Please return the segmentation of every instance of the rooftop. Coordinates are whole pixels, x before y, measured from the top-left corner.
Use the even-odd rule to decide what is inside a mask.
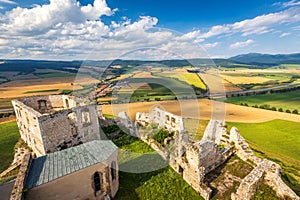
[[[96,140],[89,142],[57,152],[48,154],[44,156],[37,158],[33,159],[30,165],[27,175],[25,183],[25,188],[33,188],[38,186],[49,182],[72,173],[104,161],[108,159],[117,149],[113,142],[106,140]]]

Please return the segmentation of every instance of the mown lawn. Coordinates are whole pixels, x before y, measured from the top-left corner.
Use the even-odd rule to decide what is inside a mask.
[[[246,103],[250,106],[258,105],[259,106],[264,104],[268,104],[272,107],[276,107],[277,109],[282,108],[285,110],[288,109],[292,110],[297,109],[300,113],[300,90],[295,91],[282,93],[277,93],[260,95],[250,96],[244,96],[227,98],[226,101],[229,103],[238,104],[242,103]]]
[[[1,172],[8,168],[8,167],[11,163],[13,161],[14,153],[14,147],[18,140],[20,136],[16,122],[7,122],[9,123],[0,124],[0,172]]]

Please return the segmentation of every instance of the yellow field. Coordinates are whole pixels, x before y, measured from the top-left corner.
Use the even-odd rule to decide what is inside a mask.
[[[97,80],[90,77],[84,77],[76,78],[75,80],[75,76],[73,77],[67,77],[49,78],[45,78],[41,79],[37,78],[34,79],[16,80],[7,83],[1,84],[0,85],[0,98],[15,98],[27,96],[43,95],[54,94],[60,93],[63,90],[70,90],[83,88],[82,87],[83,84],[89,84],[98,82]],[[58,91],[54,92],[29,93],[25,94],[24,93],[29,91],[46,90],[50,90],[52,89],[59,89]]]
[[[224,108],[223,103],[209,100],[207,99],[201,99],[199,100],[188,100],[182,101],[182,105],[177,101],[172,101],[146,102],[139,102],[127,104],[103,105],[102,109],[104,114],[108,114],[115,115],[122,111],[126,111],[131,118],[135,119],[136,112],[149,112],[153,106],[159,105],[168,111],[178,115],[183,115],[187,118],[199,118],[199,116],[195,116],[199,110],[200,114],[200,119],[207,120],[211,120],[211,109],[213,108],[213,104],[215,108],[219,108],[217,113],[221,111],[223,107],[225,110],[226,118],[225,116],[226,121],[237,122],[244,122],[249,123],[260,122],[264,122],[276,119],[288,120],[289,121],[300,122],[300,115],[296,115],[285,113],[276,112],[267,110],[231,104],[225,104]]]
[[[204,90],[206,89],[206,85],[203,82],[199,77],[198,75],[193,73],[189,73],[184,69],[175,69],[177,70],[167,71],[166,71],[160,74],[161,75],[167,77],[174,78],[187,83],[190,85],[194,85],[196,87],[200,88]]]
[[[223,74],[221,74],[221,77],[225,80],[234,84],[242,84],[259,83],[263,83],[269,81],[273,80],[268,78],[262,77],[255,77],[239,76],[231,76]]]

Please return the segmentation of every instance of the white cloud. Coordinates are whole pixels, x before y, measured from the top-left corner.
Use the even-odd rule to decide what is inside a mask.
[[[17,3],[13,1],[9,0],[0,0],[0,3],[13,4],[15,4],[16,6]]]
[[[203,45],[201,45],[205,48],[212,48],[216,47],[219,43],[217,42],[213,42],[215,43],[207,43]]]
[[[246,40],[248,41],[241,42],[237,42],[233,44],[230,45],[231,50],[232,49],[244,47],[249,45],[253,43],[254,43],[254,41],[250,39]]]
[[[125,17],[121,22],[112,21],[111,24],[104,24],[101,20],[101,16],[106,15],[112,15],[117,9],[110,9],[104,0],[95,0],[93,4],[82,6],[75,0],[50,0],[50,3],[46,5],[36,5],[30,8],[24,8],[18,7],[9,11],[4,15],[0,15],[0,47],[2,51],[0,55],[9,58],[40,58],[42,57],[52,59],[84,59],[90,52],[92,57],[89,59],[114,59],[127,52],[135,49],[148,47],[155,48],[159,48],[165,52],[172,52],[174,53],[158,54],[151,54],[156,58],[167,58],[166,56],[175,55],[186,58],[197,57],[204,54],[203,58],[208,56],[201,51],[198,45],[193,45],[204,40],[199,38],[200,31],[188,33],[182,36],[176,33],[166,29],[155,28],[158,22],[157,18],[149,16],[142,16],[137,20],[133,22]],[[142,52],[143,58],[145,59],[146,54]]]
[[[291,23],[298,22],[300,21],[300,8],[298,7],[293,7],[295,8],[290,8],[279,12],[261,15],[251,19],[247,19],[242,21],[229,24],[213,26],[208,32],[202,34],[201,37],[204,38],[209,38],[215,36],[229,33],[230,34],[239,33],[243,36],[247,36],[255,34],[257,35],[259,34],[263,34],[272,31],[273,27],[277,26],[281,24],[287,24]]]
[[[285,37],[291,35],[291,33],[283,33],[279,36],[280,38]]]
[[[76,59],[84,59],[93,50],[91,59],[113,59],[129,51],[140,48],[148,47],[161,49],[165,52],[170,52],[164,55],[157,53],[149,53],[149,51],[142,51],[139,55],[146,59],[146,55],[151,55],[158,59],[167,58],[166,56],[176,55],[183,58],[207,57],[207,54],[200,48],[199,43],[205,48],[213,48],[221,44],[214,41],[210,43],[205,42],[209,38],[217,38],[216,36],[239,34],[243,36],[266,33],[274,30],[277,25],[283,24],[296,25],[291,23],[300,22],[300,8],[296,7],[289,8],[279,12],[258,16],[253,18],[230,24],[213,26],[206,32],[195,30],[181,35],[169,30],[156,28],[158,21],[157,17],[146,16],[142,16],[135,21],[133,21],[123,16],[122,21],[112,21],[106,25],[101,19],[102,15],[110,16],[117,12],[117,8],[113,9],[108,6],[105,0],[96,0],[91,4],[83,6],[76,0],[50,0],[50,3],[43,5],[35,5],[30,8],[24,8],[18,7],[11,10],[0,16],[0,47],[1,51],[0,55],[5,58],[13,58]],[[249,40],[240,42],[230,45],[231,49],[248,46],[255,41]]]
[[[284,7],[288,7],[299,6],[300,5],[300,1],[294,0],[290,0],[292,1],[282,3],[283,8]]]

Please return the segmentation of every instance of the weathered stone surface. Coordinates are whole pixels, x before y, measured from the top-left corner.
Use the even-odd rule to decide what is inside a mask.
[[[202,140],[209,140],[214,142],[219,145],[222,135],[227,132],[226,125],[224,121],[225,120],[210,120],[210,121],[207,126],[204,133]]]
[[[89,104],[74,97],[63,95],[52,95],[48,96],[31,97],[12,101],[14,108],[21,137],[37,156],[40,156],[86,142],[91,141],[96,139],[100,139],[98,116],[95,104]]]
[[[136,137],[140,137],[139,134],[136,124],[130,119],[126,112],[120,112],[118,115],[117,120],[116,118],[117,124],[122,130],[128,134]]]
[[[136,115],[136,122],[142,125],[142,126],[146,126],[150,124],[151,123],[156,123],[160,128],[164,128],[169,131],[172,132],[180,132],[184,130],[184,122],[182,117],[180,116],[175,115],[169,112],[163,110],[157,107],[155,107],[149,112],[151,113],[143,113],[137,112]]]
[[[31,156],[31,155],[28,151],[28,153],[24,155],[22,162],[17,178],[15,182],[11,193],[10,200],[22,200],[23,198],[24,187],[26,175],[29,168]]]

